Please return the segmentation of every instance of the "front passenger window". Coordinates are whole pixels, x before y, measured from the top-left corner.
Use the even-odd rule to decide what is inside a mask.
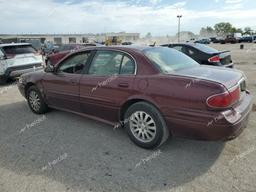
[[[62,62],[59,67],[58,72],[69,73],[77,74],[81,74],[83,70],[90,55],[89,51],[88,53],[81,53],[71,56]]]

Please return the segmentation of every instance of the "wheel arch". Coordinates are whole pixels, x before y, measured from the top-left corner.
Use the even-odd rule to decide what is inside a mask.
[[[166,133],[163,135],[166,135],[164,140],[162,140],[162,143],[165,142],[168,137],[173,135],[172,129],[167,126],[166,120],[162,112],[158,106],[152,99],[143,97],[135,97],[137,98],[132,98],[128,100],[124,103],[123,104],[120,109],[120,113],[119,116],[120,122],[125,122],[124,115],[125,117],[125,112],[127,111],[129,107],[136,103],[140,102],[144,102],[149,104],[151,105],[159,112],[162,119],[165,125],[164,132]]]
[[[27,99],[27,93],[28,89],[32,86],[35,86],[35,83],[29,82],[25,85],[25,96]]]
[[[157,107],[157,104],[151,99],[147,97],[148,98],[142,97],[134,97],[127,100],[127,101],[122,104],[120,110],[119,115],[119,119],[120,121],[124,121],[125,112],[127,111],[129,107],[136,103],[141,102],[145,102],[150,104],[156,108],[159,112],[164,120],[165,121],[164,115],[162,113],[159,107]]]

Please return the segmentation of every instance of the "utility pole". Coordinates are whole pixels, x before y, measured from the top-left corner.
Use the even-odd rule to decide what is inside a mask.
[[[178,42],[180,42],[180,21],[182,17],[182,15],[177,15],[178,21]]]

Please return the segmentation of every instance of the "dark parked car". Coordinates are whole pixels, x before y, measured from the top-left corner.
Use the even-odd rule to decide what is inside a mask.
[[[131,140],[139,146],[152,149],[164,143],[170,135],[175,136],[208,140],[223,140],[232,139],[239,135],[246,126],[252,105],[252,97],[246,88],[245,77],[240,71],[217,67],[201,66],[189,57],[173,49],[161,47],[93,47],[72,53],[55,66],[48,65],[45,71],[26,74],[21,77],[18,84],[20,92],[27,100],[29,106],[34,113],[39,114],[47,113],[49,107],[67,111],[115,125],[119,122],[124,126]]]
[[[256,36],[254,34],[253,38],[253,42],[256,43]]]
[[[132,45],[134,43],[130,42],[123,42],[122,45]]]
[[[64,44],[57,48],[58,49],[53,50],[53,53],[49,54],[45,57],[45,61],[46,65],[54,65],[63,58],[67,55],[73,51],[79,50],[84,48],[87,47],[92,46],[96,46],[96,44],[92,43],[87,43],[85,44]]]
[[[206,44],[210,44],[211,42],[211,40],[209,39],[200,39],[202,40],[198,40],[193,43]]]
[[[252,36],[243,36],[245,37],[241,37],[239,40],[239,43],[245,42],[249,42],[252,43],[254,39],[254,37]]]
[[[218,37],[211,37],[210,39],[212,43],[220,43],[223,39],[224,38]]]
[[[233,65],[230,53],[229,51],[219,51],[215,49],[208,46],[196,43],[178,43],[174,44],[168,44],[162,45],[162,46],[176,49],[177,50],[182,52],[190,57],[196,61],[200,64],[218,66],[232,68],[233,68]]]
[[[219,42],[222,44],[230,43],[233,44],[239,43],[239,39],[238,39],[231,35],[229,35],[224,39]]]

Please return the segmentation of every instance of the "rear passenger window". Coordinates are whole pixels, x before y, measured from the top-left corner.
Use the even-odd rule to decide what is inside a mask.
[[[123,57],[122,65],[121,69],[120,74],[134,74],[135,70],[135,64],[133,60],[126,56]]]
[[[188,49],[188,53],[191,57],[192,56],[195,54],[195,51],[189,48]]]
[[[110,51],[98,51],[93,60],[89,70],[89,74],[98,75],[112,75],[119,74],[120,67],[122,60],[123,55],[118,52]]]
[[[181,52],[182,52],[183,48],[182,46],[174,46],[173,48]]]
[[[93,60],[89,70],[89,74],[98,75],[102,75],[100,76],[106,75],[124,74],[134,74],[135,70],[135,64],[132,59],[131,59],[123,53],[122,52],[114,51],[98,51],[95,56]]]

